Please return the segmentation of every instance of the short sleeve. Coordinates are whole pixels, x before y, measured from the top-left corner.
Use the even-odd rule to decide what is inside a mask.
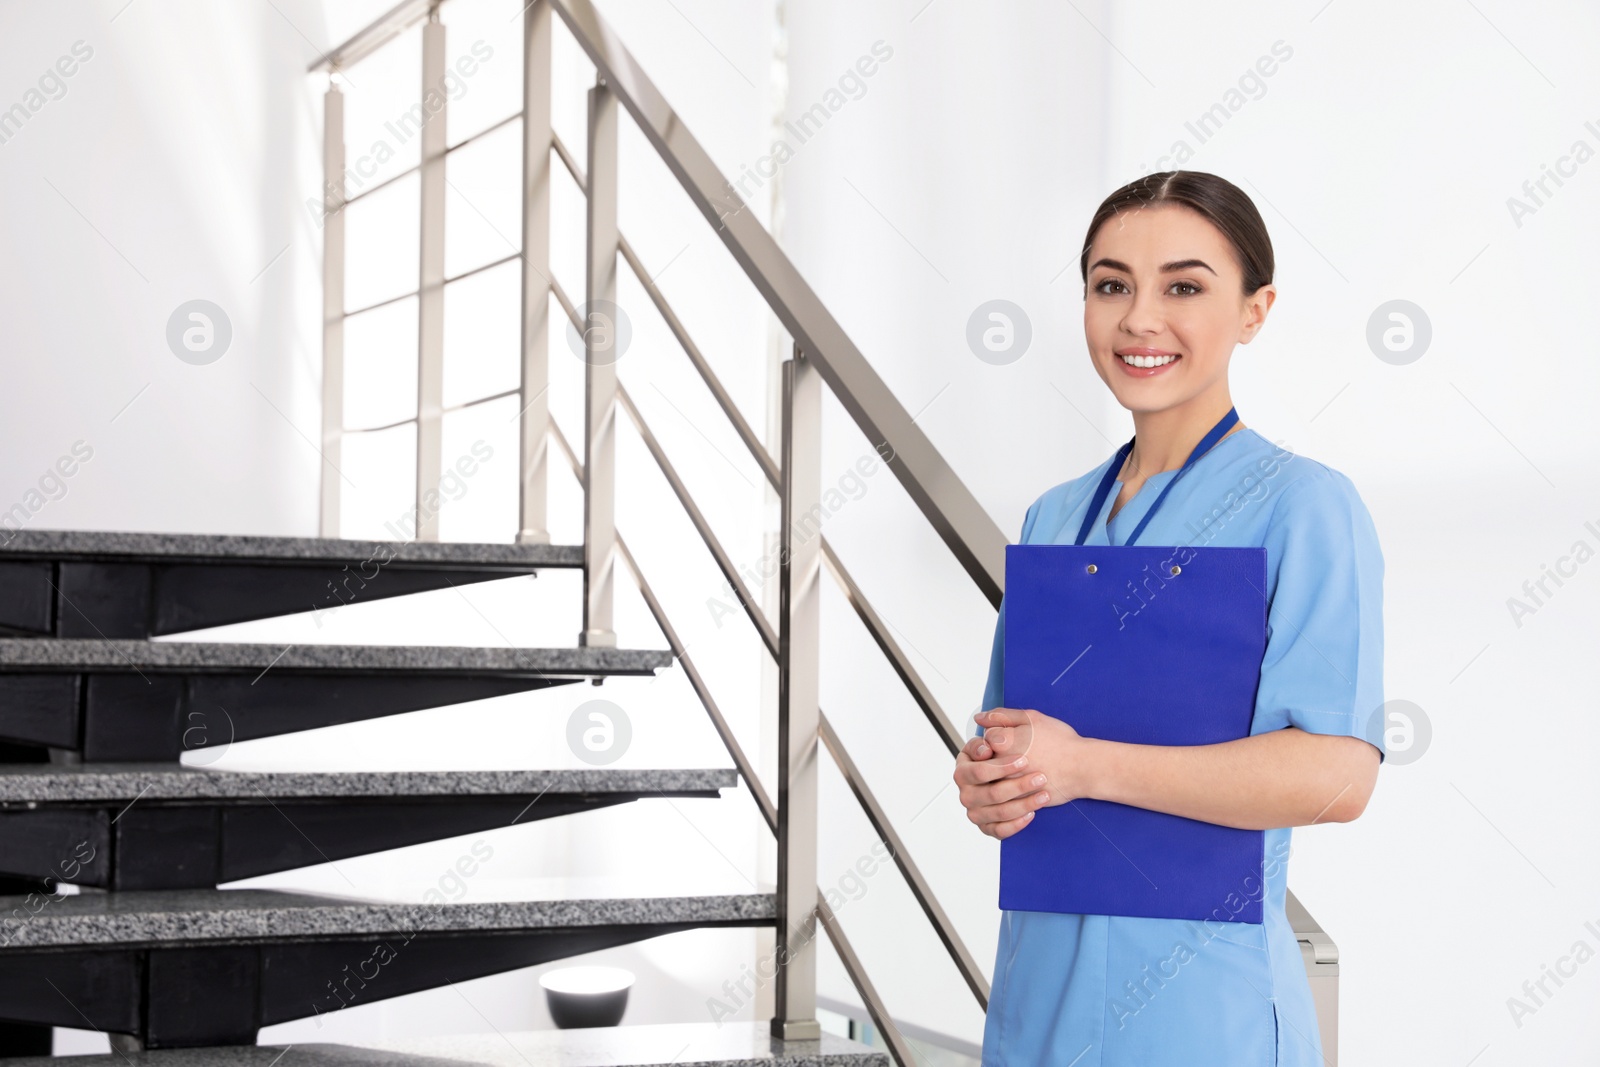
[[[992,643],[990,664],[980,711],[985,711],[1003,705],[1003,660],[1005,613],[1005,598],[1002,594]],[[1041,500],[1036,500],[1027,510],[1018,543],[1028,543]],[[982,727],[975,727],[972,737],[982,734]]]
[[[1292,726],[1311,733],[1357,736],[1379,748],[1380,760],[1386,757],[1382,732],[1383,668],[1382,588],[1384,565],[1373,521],[1348,477],[1326,468],[1286,487],[1276,504],[1264,541],[1268,552],[1268,631],[1251,731],[1256,734]]]

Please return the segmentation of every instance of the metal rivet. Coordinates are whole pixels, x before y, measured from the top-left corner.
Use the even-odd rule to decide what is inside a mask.
[[[1171,568],[1171,575],[1176,576],[1180,573],[1181,568],[1174,564]]]
[[[1087,573],[1093,574],[1097,572],[1097,567],[1094,563],[1089,563],[1086,568]]]

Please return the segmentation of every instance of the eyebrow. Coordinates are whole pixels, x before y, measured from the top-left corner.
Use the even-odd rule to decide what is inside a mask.
[[[1160,273],[1169,273],[1181,271],[1193,268],[1202,268],[1216,276],[1216,272],[1202,260],[1193,258],[1170,262],[1162,265],[1160,269]],[[1125,263],[1107,257],[1103,257],[1089,266],[1091,271],[1102,266],[1131,274],[1135,272]]]

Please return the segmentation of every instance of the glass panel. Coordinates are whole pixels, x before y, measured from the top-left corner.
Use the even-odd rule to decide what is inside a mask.
[[[372,433],[347,434],[343,437],[341,466],[343,471],[340,528],[342,537],[360,539],[411,540],[415,531],[415,472],[416,428],[414,423]]]
[[[417,120],[421,83],[421,28],[418,24],[341,75],[345,97],[346,196],[352,196],[418,164],[420,157],[420,139],[417,135]]]
[[[417,415],[418,300],[414,296],[345,319],[344,428],[351,430],[382,426]]]
[[[414,172],[366,198],[346,206],[346,311],[355,310],[418,289],[420,255],[420,176]]]
[[[521,176],[521,123],[519,119],[449,154],[446,161],[446,274],[447,278],[500,259],[520,250],[521,211],[518,198]]]
[[[441,494],[444,498],[439,518],[441,541],[511,542],[517,534],[518,480],[518,397],[512,396],[446,414],[443,420]]]
[[[449,103],[449,140],[453,145],[520,111],[522,104],[523,12],[528,0],[456,0],[441,7],[441,17],[447,27],[447,63],[452,74],[445,80]]]
[[[448,284],[445,289],[444,338],[444,405],[450,407],[517,387],[520,379],[520,260],[516,260]]]

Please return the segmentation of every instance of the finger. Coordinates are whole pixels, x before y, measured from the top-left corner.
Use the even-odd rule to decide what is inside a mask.
[[[993,754],[993,750],[983,736],[977,736],[968,740],[961,751],[970,759],[975,760],[989,759]]]
[[[1030,721],[1025,709],[995,708],[978,713],[974,719],[987,730],[991,726],[1016,726],[1025,725]]]
[[[1034,733],[1031,727],[996,727],[986,731],[985,735],[996,755],[1017,757],[1025,755],[1031,746]]]
[[[952,776],[958,785],[969,786],[981,785],[1017,774],[1025,770],[1027,765],[1025,759],[1009,759],[998,757],[981,761],[959,761]]]
[[[1048,789],[1040,789],[1019,798],[1001,803],[974,807],[969,809],[969,819],[978,825],[1015,820],[1030,812],[1049,805],[1050,797]]]
[[[985,784],[964,786],[959,791],[961,803],[966,808],[971,809],[988,807],[1012,801],[1048,787],[1049,783],[1046,775],[1042,773],[1017,775]]]
[[[982,827],[983,832],[999,840],[1004,840],[1025,828],[1034,819],[1034,813],[1030,812],[1017,819],[1005,822],[987,824]]]

